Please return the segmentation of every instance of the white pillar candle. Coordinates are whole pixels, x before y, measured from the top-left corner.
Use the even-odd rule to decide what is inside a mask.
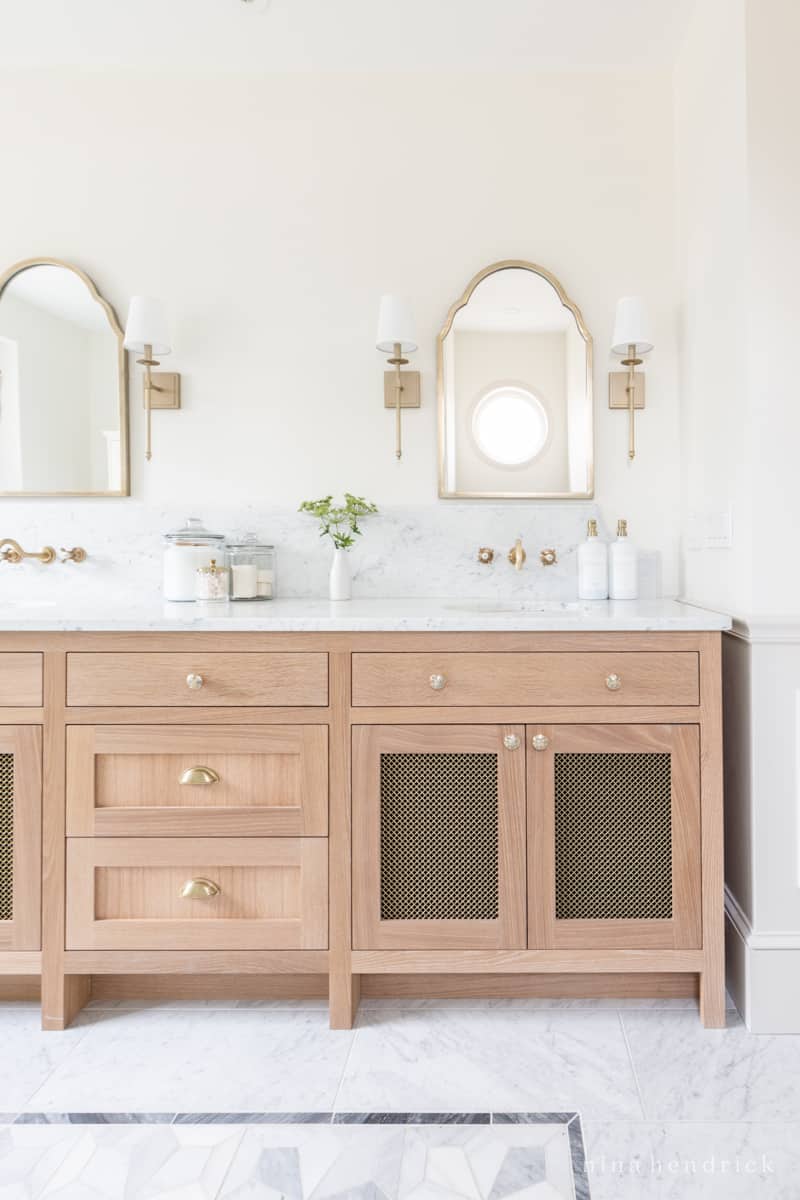
[[[255,564],[241,564],[232,566],[232,594],[234,599],[255,598],[258,594],[258,573]]]

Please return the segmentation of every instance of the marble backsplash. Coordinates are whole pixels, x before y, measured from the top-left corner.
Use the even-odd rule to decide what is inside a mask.
[[[602,537],[613,536],[594,503],[440,503],[428,506],[388,508],[363,521],[364,535],[352,552],[354,597],[441,597],[574,599],[577,594],[576,548],[584,538],[588,517],[597,517]],[[251,530],[277,547],[279,596],[325,597],[331,556],[330,542],[319,538],[315,519],[298,513],[255,505],[230,509],[190,501],[182,508],[163,508],[136,501],[67,501],[5,501],[2,534],[16,538],[28,551],[44,546],[84,546],[89,556],[84,564],[0,564],[0,601],[59,597],[65,602],[150,600],[161,593],[162,534],[182,525],[188,515],[200,516],[210,530],[230,534]],[[640,597],[661,596],[660,555],[640,547]],[[515,571],[505,557],[519,535],[529,556],[523,570]],[[550,547],[557,549],[558,564],[544,568],[539,561],[539,550]],[[496,556],[490,566],[481,565],[476,557],[480,546],[493,547]]]

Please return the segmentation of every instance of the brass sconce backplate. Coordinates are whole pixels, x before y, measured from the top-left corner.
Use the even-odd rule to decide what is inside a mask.
[[[629,409],[627,390],[629,379],[628,372],[609,372],[609,409]],[[634,409],[640,410],[645,408],[645,374],[637,372],[634,375]]]
[[[150,372],[153,385],[151,393],[151,410],[177,410],[181,408],[180,374],[171,372]],[[147,405],[143,399],[143,406]]]
[[[421,408],[420,371],[402,371],[402,383],[403,389],[401,397],[401,408]],[[386,371],[384,375],[384,407],[388,409],[396,409],[397,375],[395,371]]]

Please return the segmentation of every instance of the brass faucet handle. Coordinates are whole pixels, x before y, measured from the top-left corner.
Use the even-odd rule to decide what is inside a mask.
[[[84,562],[88,556],[86,550],[81,547],[75,547],[68,549],[61,546],[61,562],[65,562],[72,561],[76,563]]]
[[[495,551],[490,547],[480,547],[477,554],[477,559],[481,564],[488,565],[493,563]]]
[[[521,570],[526,560],[527,556],[522,544],[522,540],[518,537],[513,548],[508,553],[508,560],[514,567],[517,571]]]
[[[557,551],[553,548],[546,548],[541,550],[539,555],[541,564],[546,567],[557,563]]]

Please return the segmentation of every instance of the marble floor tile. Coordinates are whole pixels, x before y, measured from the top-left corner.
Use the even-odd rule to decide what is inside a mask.
[[[247,1128],[218,1200],[278,1200],[282,1196],[297,1200],[325,1200],[344,1196],[366,1200],[447,1200],[501,1200],[513,1196],[525,1196],[535,1200],[573,1200],[571,1155],[566,1125],[516,1125],[512,1126],[393,1126],[269,1127]]]
[[[591,1012],[430,1011],[366,1012],[360,1015],[355,1039],[336,1100],[336,1111],[531,1111],[578,1110],[601,1119],[616,1117],[640,1118],[641,1110],[624,1036],[617,1013]]]
[[[74,1051],[27,1102],[32,1111],[266,1112],[271,1111],[330,1111],[354,1034],[329,1031],[326,1013],[273,1011],[267,1015],[256,1011],[195,1011],[151,1012],[118,1010],[83,1014],[80,1040]],[[57,1042],[63,1035],[48,1035]]]
[[[23,1108],[52,1072],[67,1059],[84,1037],[86,1030],[76,1027],[56,1034],[41,1031],[41,1011],[38,1003],[13,1005],[0,1005],[0,1110],[7,1113]]]
[[[242,1130],[234,1127],[102,1126],[12,1126],[0,1130],[0,1196],[29,1199],[50,1197],[57,1200],[149,1200],[166,1197],[215,1200],[241,1140]]]
[[[796,1200],[800,1192],[800,1125],[743,1123],[589,1124],[585,1126],[588,1172],[592,1200]]]
[[[705,1030],[695,1015],[670,1012],[624,1013],[622,1019],[642,1097],[647,1120],[800,1122],[800,1035],[756,1035],[749,1033],[737,1015],[729,1015],[726,1030]]]

